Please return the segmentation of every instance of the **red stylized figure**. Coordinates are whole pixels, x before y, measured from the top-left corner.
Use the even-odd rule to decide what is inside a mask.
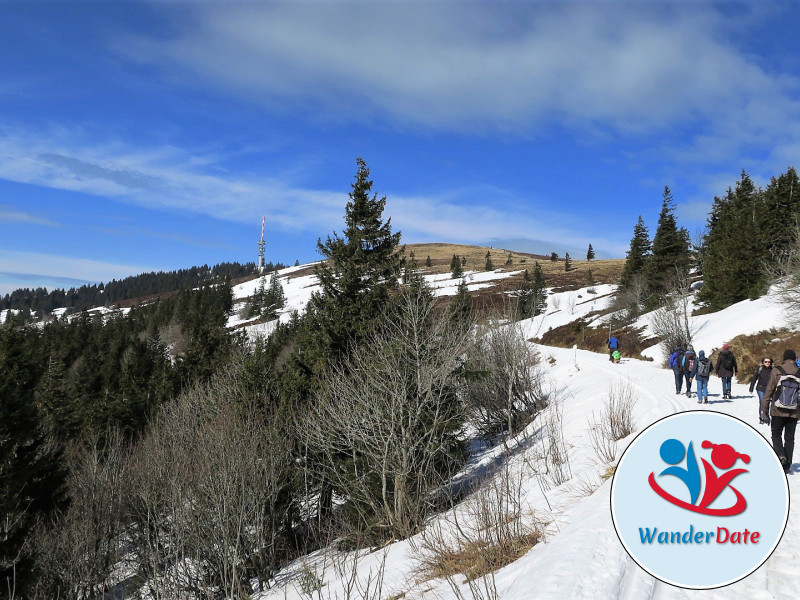
[[[705,459],[701,458],[705,473],[705,490],[703,496],[698,505],[694,505],[674,497],[661,488],[655,481],[654,473],[651,473],[648,479],[651,488],[663,498],[671,503],[691,511],[703,514],[719,516],[731,516],[739,514],[745,510],[747,505],[746,499],[737,489],[730,485],[731,481],[740,474],[749,472],[745,469],[734,469],[718,476],[716,470]],[[705,439],[700,446],[705,449],[712,448],[711,457],[712,464],[721,470],[730,469],[739,458],[747,465],[750,461],[750,457],[745,454],[739,453],[731,446],[727,444],[715,444]],[[730,487],[736,497],[736,502],[730,507],[719,509],[709,508],[710,504],[719,496],[726,487]]]

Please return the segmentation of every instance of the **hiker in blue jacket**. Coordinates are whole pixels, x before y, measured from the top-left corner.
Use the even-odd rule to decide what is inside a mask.
[[[613,362],[613,357],[614,351],[618,350],[619,346],[619,340],[614,336],[610,336],[607,341],[607,346],[609,350],[609,360]]]
[[[700,349],[698,356],[696,377],[697,385],[697,403],[708,403],[708,384],[713,367],[711,360],[705,356],[705,352]]]
[[[698,367],[698,363],[693,346],[689,344],[681,359],[681,369],[685,377],[686,385],[686,396],[691,398],[691,385],[693,380],[696,376]]]
[[[681,362],[683,354],[683,350],[681,346],[677,346],[669,358],[668,365],[674,372],[676,393],[680,395],[683,381],[683,375],[681,369]]]

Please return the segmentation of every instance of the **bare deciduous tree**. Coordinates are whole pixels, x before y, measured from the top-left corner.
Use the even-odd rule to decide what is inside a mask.
[[[347,501],[348,509],[357,512],[359,523],[381,536],[405,537],[415,533],[432,507],[431,490],[440,485],[462,458],[456,436],[465,418],[457,394],[459,382],[457,375],[469,333],[469,327],[434,315],[434,299],[424,287],[413,286],[403,292],[392,318],[383,331],[372,336],[356,349],[347,361],[335,367],[302,426],[307,438],[310,453],[318,458],[319,476],[331,482]]]

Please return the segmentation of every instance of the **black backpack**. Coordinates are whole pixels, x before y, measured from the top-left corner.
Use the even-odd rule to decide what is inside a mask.
[[[798,398],[800,395],[800,370],[793,374],[787,374],[782,367],[778,366],[777,369],[781,374],[778,384],[772,396],[772,402],[779,408],[787,410],[796,410],[798,407]]]
[[[732,371],[734,366],[734,361],[732,353],[728,353],[723,356],[721,365],[725,370]]]

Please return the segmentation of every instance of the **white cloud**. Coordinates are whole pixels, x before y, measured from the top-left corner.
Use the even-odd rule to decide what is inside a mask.
[[[347,195],[345,191],[318,190],[295,187],[274,179],[230,175],[215,168],[213,157],[193,155],[173,147],[146,150],[126,147],[120,143],[97,145],[75,142],[81,138],[75,131],[66,136],[56,131],[46,135],[17,131],[0,136],[0,178],[52,188],[76,191],[122,201],[152,209],[182,211],[240,223],[254,223],[265,213],[271,226],[286,232],[309,231],[324,237],[333,229],[341,232]],[[447,195],[405,196],[395,194],[377,184],[377,190],[388,197],[386,214],[391,217],[395,230],[401,230],[408,241],[485,241],[493,238],[530,237],[554,239],[581,247],[587,244],[573,218],[571,231],[564,228],[563,214],[537,206],[534,200],[513,197],[505,190],[488,186],[472,189],[451,190]]]
[[[57,279],[67,277],[77,280],[92,281],[108,281],[135,274],[152,271],[152,267],[118,264],[88,259],[70,257],[59,254],[52,254],[4,250],[0,249],[0,271],[8,276],[15,274],[22,275],[33,274],[37,276]]]
[[[798,78],[792,74],[767,74],[754,59],[727,40],[729,22],[709,6],[698,3],[535,2],[531,3],[306,3],[302,2],[195,7],[180,33],[172,39],[123,39],[116,47],[132,59],[192,72],[220,87],[277,107],[288,101],[316,113],[321,107],[336,118],[369,120],[383,114],[400,123],[451,130],[504,130],[529,135],[548,123],[595,125],[623,133],[663,131],[680,124],[707,129],[714,135],[753,135],[758,131],[776,132],[798,109]],[[726,132],[726,124],[739,129]]]
[[[54,221],[35,215],[30,214],[26,212],[20,211],[12,207],[0,205],[0,222],[7,222],[26,223],[51,227],[60,227],[60,224]]]

